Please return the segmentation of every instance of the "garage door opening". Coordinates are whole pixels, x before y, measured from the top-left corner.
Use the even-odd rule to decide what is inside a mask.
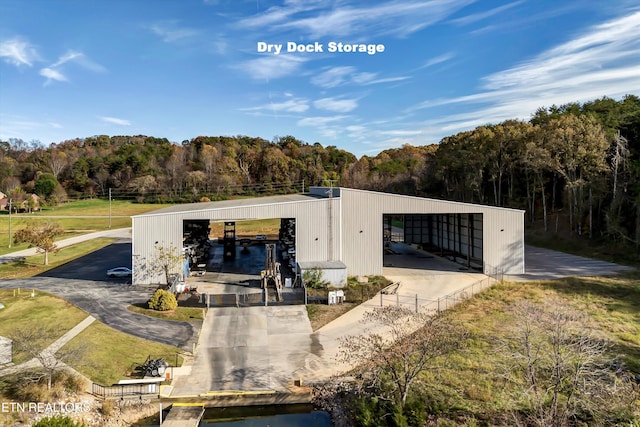
[[[295,275],[296,265],[296,253],[295,218],[274,218],[272,219],[233,221],[183,220],[183,250],[185,254],[185,268],[189,271],[188,276],[204,276],[208,273],[225,273],[259,277],[261,271],[265,270],[266,244],[275,244],[277,249],[275,260],[282,265],[283,276],[293,279]]]
[[[425,214],[383,215],[384,261],[384,266],[431,269],[427,260],[435,256],[448,259],[459,264],[465,269],[483,272],[483,243],[482,236],[483,218],[481,213],[463,213],[461,214]],[[403,254],[417,259],[410,261],[396,256]],[[420,263],[420,257],[425,261]]]

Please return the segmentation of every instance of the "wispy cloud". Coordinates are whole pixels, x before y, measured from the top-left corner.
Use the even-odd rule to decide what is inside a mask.
[[[84,53],[76,51],[70,50],[60,56],[56,62],[47,67],[42,68],[39,74],[46,78],[44,85],[49,85],[51,82],[56,81],[64,82],[69,80],[63,72],[65,64],[70,63],[76,64],[91,71],[101,73],[106,72],[106,68],[88,58]]]
[[[554,104],[559,105],[571,102],[584,102],[603,96],[620,97],[640,86],[640,37],[640,10],[590,28],[582,34],[513,67],[487,76],[482,81],[481,91],[470,95],[447,99],[428,100],[410,110],[453,104],[463,105],[467,111],[426,123],[430,126],[439,126],[442,130],[453,131],[473,127],[489,122],[498,122],[511,118],[528,118],[537,108]]]
[[[280,102],[273,102],[254,107],[242,108],[241,107],[240,111],[252,112],[253,111],[261,111],[270,110],[274,112],[282,112],[303,113],[309,109],[309,104],[307,100],[300,98],[295,98]]]
[[[191,38],[200,34],[200,31],[192,28],[179,26],[177,21],[165,21],[152,24],[148,28],[153,33],[161,38],[164,42],[171,43]]]
[[[311,78],[311,83],[324,88],[332,88],[347,84],[368,85],[400,81],[409,79],[411,77],[405,76],[392,77],[384,78],[378,78],[378,73],[366,72],[358,72],[356,68],[352,66],[338,66],[325,69]]]
[[[331,98],[322,98],[322,99],[315,100],[313,104],[316,109],[320,109],[335,112],[344,113],[352,111],[358,107],[358,101],[355,99]]]
[[[295,30],[304,34],[311,38],[317,38],[329,36],[365,36],[369,38],[384,35],[392,35],[404,37],[439,22],[475,0],[444,0],[432,1],[414,0],[406,1],[392,0],[365,6],[356,6],[343,2],[340,8],[333,7],[332,3],[321,1],[308,2],[296,1],[289,1],[282,7],[271,7],[262,13],[240,21],[239,26],[250,28],[261,28],[272,31]]]
[[[93,61],[89,58],[83,53],[78,51],[70,50],[63,55],[59,57],[58,61],[50,66],[52,68],[61,67],[64,63],[72,62],[84,68],[92,71],[101,73],[107,71],[105,67]]]
[[[129,126],[132,124],[129,120],[112,117],[106,116],[102,116],[98,118],[100,119],[100,120],[107,123],[114,124],[122,126]]]
[[[454,58],[455,54],[451,52],[429,59],[423,65],[419,67],[419,69],[423,69],[432,67],[439,64],[446,62]]]
[[[255,59],[247,60],[233,67],[248,74],[255,80],[267,80],[281,78],[298,72],[300,68],[307,60],[302,57],[287,55],[280,55],[278,56],[272,56],[262,57]]]
[[[44,85],[48,85],[49,84],[53,81],[59,81],[63,82],[68,80],[67,79],[62,73],[55,69],[47,67],[40,69],[40,75],[46,78]]]
[[[18,66],[25,65],[31,67],[35,61],[39,59],[37,52],[35,47],[21,37],[16,37],[0,43],[0,58],[3,58],[7,62],[13,65]]]
[[[482,12],[465,16],[460,18],[454,19],[449,21],[457,25],[466,25],[480,21],[522,4],[525,0],[521,0],[510,3]]]

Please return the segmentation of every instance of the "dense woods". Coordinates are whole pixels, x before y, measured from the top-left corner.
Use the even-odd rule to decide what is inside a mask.
[[[48,203],[55,204],[71,198],[101,197],[132,198],[142,201],[185,202],[222,199],[236,194],[283,193],[301,190],[305,186],[326,184],[330,180],[342,186],[526,209],[528,222],[536,222],[549,231],[567,230],[576,235],[618,240],[640,247],[640,97],[629,95],[620,100],[604,98],[582,104],[575,103],[538,109],[528,121],[509,120],[496,124],[489,124],[443,138],[438,144],[387,149],[375,156],[357,157],[337,147],[305,143],[292,136],[276,137],[272,141],[248,136],[201,136],[178,143],[151,136],[95,136],[44,145],[16,139],[0,142],[0,190],[16,201],[27,200],[27,194],[35,193]]]

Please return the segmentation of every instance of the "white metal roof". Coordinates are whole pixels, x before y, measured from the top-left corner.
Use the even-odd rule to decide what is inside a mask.
[[[138,215],[132,217],[142,217],[160,215],[186,213],[196,211],[203,211],[228,208],[232,208],[256,206],[264,206],[276,204],[307,201],[321,199],[325,197],[311,194],[293,194],[289,195],[285,195],[239,199],[209,202],[204,202],[184,204],[180,204]]]

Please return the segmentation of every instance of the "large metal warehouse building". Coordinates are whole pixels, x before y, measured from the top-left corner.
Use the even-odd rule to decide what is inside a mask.
[[[507,274],[524,274],[524,211],[495,207],[343,188],[312,187],[307,194],[290,195],[178,205],[132,217],[132,263],[134,284],[164,283],[164,272],[151,267],[160,247],[182,253],[185,225],[191,222],[223,222],[279,218],[295,219],[296,260],[299,268],[309,268],[314,265],[345,269],[347,275],[382,275],[385,240],[394,229],[405,243],[420,245],[430,250],[451,255],[469,266],[487,271],[497,267]],[[392,225],[395,218],[402,218],[400,227]],[[172,271],[181,272],[184,267],[178,264]]]

